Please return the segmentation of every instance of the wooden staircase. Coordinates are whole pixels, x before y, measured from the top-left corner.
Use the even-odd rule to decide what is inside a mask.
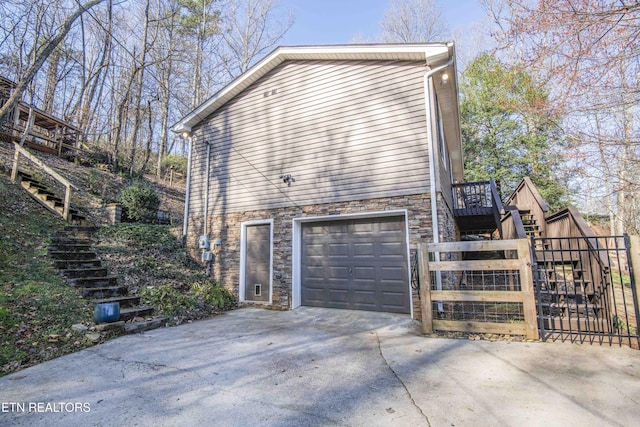
[[[54,214],[60,217],[64,216],[64,200],[51,191],[43,184],[33,176],[23,171],[19,171],[18,174],[20,185],[37,201]],[[71,224],[85,226],[89,225],[86,216],[77,209],[70,207],[68,221]]]
[[[66,278],[68,284],[80,290],[82,296],[94,303],[116,302],[120,303],[120,325],[125,332],[139,332],[156,328],[162,326],[164,322],[164,317],[153,317],[154,307],[140,305],[140,296],[129,295],[127,286],[119,285],[116,276],[109,275],[107,270],[91,247],[91,237],[96,228],[90,227],[69,226],[53,235],[49,250],[49,256],[53,259],[56,266]]]
[[[601,291],[602,284],[594,284],[585,266],[578,251],[559,251],[548,248],[535,251],[534,284],[539,300],[539,315],[546,330],[559,330],[610,333],[609,324],[607,320],[607,313],[603,306]]]

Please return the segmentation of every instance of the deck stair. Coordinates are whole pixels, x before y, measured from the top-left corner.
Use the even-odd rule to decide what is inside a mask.
[[[64,213],[64,200],[53,192],[46,186],[31,174],[19,170],[18,174],[20,185],[38,202],[57,216],[62,217]],[[69,208],[69,223],[76,225],[87,226],[88,222],[85,215],[75,208]]]
[[[607,313],[604,306],[599,286],[595,286],[588,272],[583,265],[581,255],[577,250],[554,250],[546,247],[545,249],[535,249],[534,284],[538,297],[538,308],[540,317],[545,329],[550,330],[562,330],[596,332],[608,332]]]
[[[127,332],[138,332],[159,327],[164,324],[164,317],[153,317],[154,307],[141,305],[139,296],[129,294],[127,286],[120,285],[116,276],[110,275],[91,247],[92,238],[95,228],[90,227],[69,226],[53,235],[49,249],[49,256],[53,259],[56,266],[66,279],[68,284],[80,290],[82,296],[94,303],[117,302],[121,305],[120,320],[124,322],[121,327]]]

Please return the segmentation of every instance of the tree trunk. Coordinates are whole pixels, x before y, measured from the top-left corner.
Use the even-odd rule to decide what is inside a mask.
[[[133,176],[135,169],[135,160],[137,140],[140,123],[140,113],[142,97],[142,90],[144,79],[144,72],[146,65],[147,42],[149,22],[149,16],[150,0],[146,0],[145,7],[145,18],[142,45],[141,59],[138,71],[138,78],[136,96],[135,100],[136,104],[134,114],[134,122],[131,140],[131,150],[129,175]]]

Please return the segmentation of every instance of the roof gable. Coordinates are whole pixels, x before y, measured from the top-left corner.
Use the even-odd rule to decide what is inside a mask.
[[[352,45],[318,46],[278,47],[246,72],[234,80],[183,118],[171,128],[178,133],[186,131],[190,132],[192,128],[243,91],[259,79],[284,62],[294,60],[338,60],[413,61],[424,61],[426,65],[434,66],[447,61],[453,54],[453,43],[409,44]]]

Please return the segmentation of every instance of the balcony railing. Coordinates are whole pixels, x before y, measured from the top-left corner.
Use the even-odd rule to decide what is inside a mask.
[[[454,200],[454,208],[457,215],[487,215],[496,210],[500,215],[504,210],[497,189],[495,181],[489,181],[453,184]]]

